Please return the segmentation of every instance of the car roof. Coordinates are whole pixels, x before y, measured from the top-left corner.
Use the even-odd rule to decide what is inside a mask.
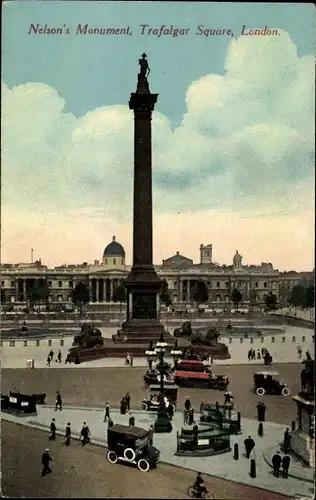
[[[259,372],[255,372],[254,375],[270,375],[274,376],[279,375],[279,372],[273,371],[263,371]]]
[[[127,426],[119,424],[115,424],[107,430],[110,433],[114,433],[124,435],[133,438],[140,438],[144,437],[148,434],[148,430],[141,428],[133,426]]]

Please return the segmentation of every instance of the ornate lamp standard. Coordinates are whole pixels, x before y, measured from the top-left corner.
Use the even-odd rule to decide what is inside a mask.
[[[164,396],[164,385],[165,377],[168,371],[167,364],[164,359],[165,352],[168,346],[163,337],[163,333],[161,333],[159,341],[156,344],[154,349],[151,341],[149,349],[145,352],[150,368],[154,359],[158,359],[157,369],[160,375],[160,383],[159,406],[156,420],[154,426],[154,431],[157,433],[168,432],[172,432],[172,425],[166,408]],[[174,348],[170,353],[176,364],[176,359],[180,358],[182,353],[177,347],[177,340]]]

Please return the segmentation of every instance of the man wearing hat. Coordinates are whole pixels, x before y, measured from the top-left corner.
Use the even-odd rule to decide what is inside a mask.
[[[51,434],[49,438],[49,440],[55,440],[56,438],[56,432],[57,428],[56,430],[55,418],[53,418],[51,422],[50,427]]]
[[[50,449],[46,448],[44,454],[43,452],[41,461],[43,466],[42,475],[41,473],[42,477],[46,475],[47,473],[51,473],[52,471],[50,467],[49,466],[49,462],[53,460],[52,459],[49,454]]]
[[[65,433],[65,437],[66,441],[65,442],[66,446],[69,446],[71,437],[71,426],[70,422],[68,422],[66,428]]]

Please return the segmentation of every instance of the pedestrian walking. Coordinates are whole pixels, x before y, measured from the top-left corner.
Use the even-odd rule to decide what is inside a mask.
[[[149,429],[148,434],[149,442],[150,446],[153,446],[154,429],[154,425],[151,424]]]
[[[244,441],[246,456],[246,458],[249,458],[251,453],[255,446],[255,443],[251,436],[249,435]]]
[[[189,420],[188,423],[189,425],[193,425],[194,419],[194,409],[192,406],[189,411],[188,420]]]
[[[65,437],[66,441],[65,442],[66,446],[69,446],[71,437],[71,426],[70,422],[68,422],[66,428],[65,433]]]
[[[125,397],[127,411],[130,411],[130,406],[131,398],[129,393],[127,393]]]
[[[43,466],[43,469],[41,475],[43,478],[47,473],[51,473],[52,471],[50,467],[49,468],[49,463],[52,462],[52,458],[50,457],[49,452],[50,451],[47,447],[42,455],[41,462]]]
[[[54,354],[54,353],[52,349],[51,349],[49,353],[49,355],[52,362]]]
[[[81,430],[80,438],[82,438],[82,446],[83,446],[90,441],[90,430],[85,421]]]
[[[215,408],[218,412],[220,410],[220,406],[218,401],[217,400],[215,404]]]
[[[49,436],[49,440],[55,440],[56,438],[56,430],[57,430],[55,422],[55,418],[53,418],[50,425],[50,429],[51,435]]]
[[[283,478],[288,478],[288,474],[290,462],[290,457],[287,453],[283,456],[282,461],[282,472]]]
[[[62,354],[61,356],[61,351],[59,350],[57,357],[59,363],[61,363],[61,358]]]
[[[65,364],[70,363],[71,363],[71,360],[70,355],[68,352],[66,359],[65,360]]]
[[[248,352],[248,361],[252,359],[252,349],[249,349]]]
[[[281,464],[282,461],[279,450],[275,455],[273,455],[272,459],[272,463],[274,471],[274,475],[275,477],[279,477]]]
[[[224,394],[224,405],[228,403],[230,399],[229,393],[227,390]]]
[[[110,420],[110,407],[108,402],[106,402],[105,407],[104,423],[105,422],[106,422],[107,419]]]
[[[302,357],[302,349],[298,344],[297,349],[298,359],[300,360]]]
[[[192,428],[193,436],[193,440],[195,445],[197,446],[198,444],[198,435],[199,431],[198,426],[194,420],[193,425],[193,430]]]
[[[189,398],[187,396],[185,399],[184,406],[185,410],[189,411],[190,407],[191,407],[191,403]]]
[[[262,346],[261,353],[262,359],[264,356],[266,351],[267,350],[263,347]]]
[[[170,420],[174,419],[173,418],[174,412],[174,405],[170,402],[167,408],[167,412]]]
[[[125,415],[127,410],[126,398],[124,397],[123,397],[120,404],[120,413],[123,415]]]
[[[184,421],[184,425],[187,425],[189,422],[189,410],[184,409],[183,415]]]
[[[57,391],[56,394],[56,398],[55,411],[57,411],[57,407],[59,407],[59,410],[62,411],[62,400],[61,395],[59,391]]]
[[[260,350],[258,348],[257,350],[257,360],[260,360],[261,358]]]
[[[48,354],[46,366],[50,367],[50,365],[51,359],[49,355]]]
[[[284,438],[283,443],[284,453],[286,454],[290,451],[291,437],[290,430],[291,429],[287,428],[284,433]]]
[[[133,364],[133,356],[130,356],[130,365],[132,368]]]
[[[130,412],[129,415],[129,426],[135,426],[135,418]]]

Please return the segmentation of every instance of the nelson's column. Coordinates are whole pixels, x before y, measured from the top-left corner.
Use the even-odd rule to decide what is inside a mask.
[[[127,319],[123,324],[120,333],[126,335],[128,339],[137,338],[142,342],[156,338],[165,330],[158,319],[159,305],[159,295],[162,284],[162,280],[158,276],[153,265],[152,220],[152,150],[151,123],[152,113],[157,100],[158,94],[151,94],[147,78],[150,71],[146,57],[146,54],[142,54],[142,59],[139,59],[140,71],[138,75],[137,91],[131,94],[129,102],[129,108],[134,111],[134,189],[133,212],[133,265],[130,273],[124,283],[127,290]]]

